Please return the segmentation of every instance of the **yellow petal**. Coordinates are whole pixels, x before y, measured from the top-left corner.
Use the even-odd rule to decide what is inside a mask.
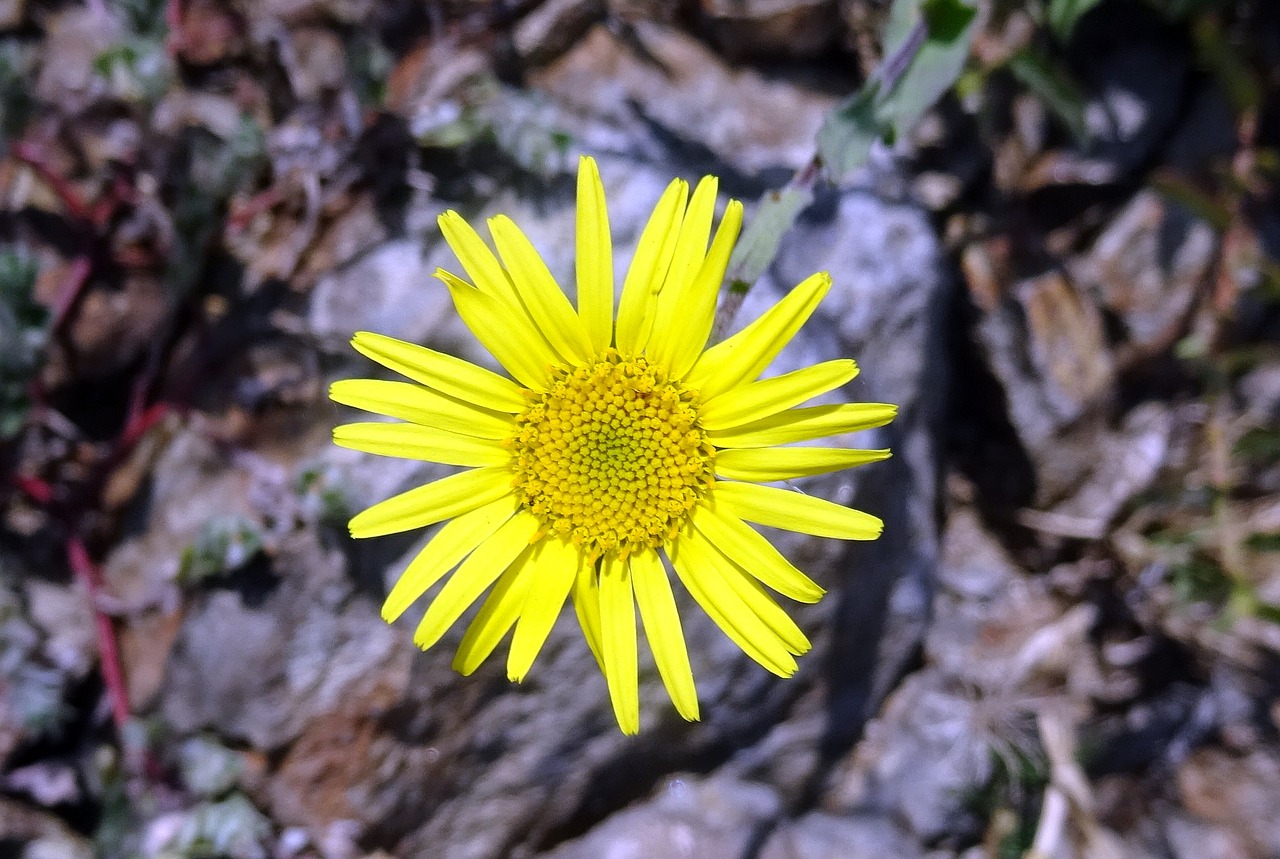
[[[506,378],[459,358],[380,334],[362,331],[355,334],[351,342],[357,351],[388,368],[430,388],[468,403],[506,413],[521,412],[527,405],[518,385]]]
[[[561,362],[559,357],[541,334],[519,322],[509,304],[478,290],[444,270],[437,270],[434,275],[448,286],[458,314],[477,339],[517,380],[534,391],[544,391],[549,368]]]
[[[677,710],[685,720],[694,721],[699,720],[699,704],[680,619],[666,571],[656,551],[650,550],[632,555],[629,560],[635,594],[643,624],[660,675]]]
[[[717,571],[728,589],[740,603],[741,608],[735,608],[731,616],[745,628],[748,615],[753,616],[765,625],[785,647],[788,653],[798,655],[808,652],[812,647],[808,639],[786,612],[777,603],[754,579],[722,552],[700,532],[693,530],[681,538],[689,543],[697,544],[711,568]],[[720,599],[728,601],[728,594],[722,594]]]
[[[712,331],[718,298],[732,252],[742,227],[743,207],[738,200],[730,200],[711,247],[687,294],[686,309],[669,362],[670,372],[673,378],[682,378],[693,366],[702,352]]]
[[[449,210],[438,218],[438,224],[447,242],[457,257],[468,277],[480,291],[509,305],[532,324],[533,320],[528,317],[513,284],[491,249],[465,219],[455,211]]]
[[[841,386],[856,376],[858,371],[856,363],[850,359],[839,359],[818,364],[778,376],[742,385],[705,401],[700,413],[700,423],[707,430],[722,430],[760,419],[787,409]]]
[[[692,519],[693,526],[704,535],[708,541],[731,560],[772,589],[792,599],[805,603],[815,603],[826,593],[823,589],[781,555],[769,541],[736,516],[717,505],[703,505],[696,510]]]
[[[892,421],[898,411],[896,405],[873,403],[847,403],[786,410],[780,413],[733,427],[707,433],[714,445],[720,448],[743,448],[766,447],[844,434],[885,425]]]
[[[700,181],[693,194],[681,225],[669,269],[654,306],[654,321],[645,351],[650,360],[660,365],[668,366],[683,336],[691,307],[690,292],[707,253],[707,246],[716,200],[718,181],[715,177],[707,176]]]
[[[583,564],[578,569],[572,593],[574,608],[585,639],[602,673],[605,674],[601,641],[601,626],[598,577],[596,566],[592,564]]]
[[[576,222],[576,273],[579,315],[587,331],[593,352],[598,354],[608,348],[612,341],[613,323],[614,286],[611,237],[604,189],[596,162],[590,156],[581,156],[578,175]]]
[[[586,561],[575,546],[561,539],[549,538],[541,540],[532,562],[532,583],[517,624],[507,662],[508,678],[516,683],[523,681],[556,621],[574,583],[578,567]]]
[[[605,556],[599,584],[602,646],[606,678],[616,718],[623,733],[634,736],[639,730],[638,663],[634,600],[631,576],[626,564]]]
[[[520,297],[536,324],[550,342],[552,347],[565,362],[585,361],[592,356],[592,348],[585,329],[565,294],[553,277],[542,258],[523,232],[504,214],[489,220],[489,228],[502,259],[508,270]]]
[[[670,184],[659,200],[642,233],[624,283],[618,314],[616,332],[616,343],[619,350],[627,356],[637,355],[644,349],[652,326],[655,303],[669,268],[682,220],[688,193],[688,183],[678,178]]]
[[[472,552],[448,580],[429,607],[414,636],[415,643],[424,650],[435,644],[450,626],[515,562],[522,552],[531,551],[530,541],[539,529],[539,521],[531,514],[522,509],[509,519]]]
[[[788,652],[794,655],[803,655],[813,647],[803,632],[792,619],[763,588],[756,580],[748,575],[726,558],[726,563],[720,569],[727,584],[746,609],[753,613],[773,633],[783,642]]]
[[[883,521],[868,513],[795,491],[744,483],[717,481],[714,490],[715,504],[747,521],[771,527],[828,538],[862,540],[875,540],[883,531]]]
[[[515,623],[522,609],[533,578],[528,574],[532,552],[523,552],[499,578],[474,619],[469,625],[454,657],[453,668],[463,675],[470,675],[484,662]]]
[[[826,473],[886,459],[892,454],[888,449],[873,450],[809,447],[777,447],[760,449],[730,449],[718,452],[714,464],[716,476],[726,479],[762,483],[786,480]]]
[[[372,454],[464,466],[501,465],[510,461],[511,453],[496,440],[467,436],[410,423],[362,422],[337,426],[333,431],[334,442],[339,446]]]
[[[700,358],[688,375],[687,383],[709,399],[742,383],[756,379],[809,318],[831,286],[831,278],[826,272],[820,272],[806,279],[776,304],[744,329],[707,350]]]
[[[512,496],[505,496],[451,520],[440,529],[410,563],[398,579],[383,604],[381,614],[385,622],[391,623],[400,617],[406,609],[483,541],[490,536],[517,511],[520,502]]]
[[[352,379],[332,383],[328,396],[335,402],[377,414],[409,421],[419,425],[484,439],[503,439],[514,435],[514,423],[508,414],[474,405],[417,384],[369,379]]]
[[[511,493],[511,469],[505,466],[491,466],[468,470],[409,490],[372,506],[351,519],[349,527],[353,537],[362,538],[398,533],[422,527],[463,514]]]
[[[670,557],[677,574],[686,588],[722,631],[749,656],[771,672],[783,677],[790,677],[797,669],[796,661],[786,645],[734,591],[722,571],[729,562],[706,542],[696,530],[689,529],[682,533],[673,544],[669,544]]]

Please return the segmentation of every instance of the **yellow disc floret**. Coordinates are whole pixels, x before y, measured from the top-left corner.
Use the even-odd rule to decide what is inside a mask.
[[[534,395],[529,407],[516,418],[517,431],[510,441],[516,475],[514,485],[525,505],[544,522],[544,533],[555,533],[572,541],[592,559],[611,551],[622,557],[640,549],[658,546],[675,537],[703,492],[712,485],[714,449],[699,426],[697,393],[666,378],[665,372],[642,357],[626,358],[610,348],[590,364],[554,370],[545,393]]]

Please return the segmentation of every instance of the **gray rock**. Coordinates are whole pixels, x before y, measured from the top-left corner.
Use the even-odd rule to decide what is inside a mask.
[[[714,39],[726,54],[734,58],[818,55],[831,46],[838,35],[838,12],[835,0],[702,0],[700,5]]]
[[[1211,226],[1177,203],[1170,202],[1153,192],[1141,192],[1131,200],[1096,241],[1091,249],[1070,268],[1074,279],[1082,290],[1110,310],[1123,324],[1127,340],[1140,355],[1169,348],[1187,327],[1191,308],[1216,259],[1218,241]]]
[[[988,600],[1005,591],[1019,575],[1018,569],[1002,545],[984,529],[976,513],[971,508],[958,506],[949,511],[942,539],[942,558],[938,568],[938,583],[961,597],[974,600]]]
[[[922,841],[934,840],[956,828],[963,815],[963,795],[986,782],[991,772],[994,737],[985,730],[983,709],[976,698],[948,688],[938,673],[920,672],[909,676],[891,695],[882,712],[868,725],[866,735],[853,755],[833,774],[832,789],[825,801],[827,808],[849,812],[880,814],[904,821],[911,834]]]
[[[541,66],[560,56],[577,43],[591,26],[605,17],[605,0],[549,0],[537,7],[517,24],[512,34],[512,47],[525,65],[532,67]]]
[[[1033,452],[1040,452],[1059,432],[1097,407],[1101,398],[1109,395],[1114,378],[1114,368],[1100,312],[1061,273],[1053,272],[1017,284],[1008,298],[982,320],[977,331],[980,344],[985,347],[992,368],[1008,395],[1010,417],[1024,444]]]
[[[733,68],[690,35],[648,21],[635,26],[635,35],[642,49],[599,26],[563,57],[529,78],[531,85],[547,93],[563,107],[570,129],[583,144],[595,150],[627,152],[661,164],[672,161],[671,139],[684,144],[685,149],[702,150],[733,170],[752,176],[771,168],[797,169],[812,158],[814,137],[826,111],[836,104],[834,98],[744,69]]]
[[[980,320],[974,333],[992,371],[1005,390],[1010,421],[1036,469],[1038,503],[1047,504],[1062,498],[1083,479],[1091,462],[1090,453],[1104,429],[1101,420],[1111,398],[1116,370],[1113,356],[1107,342],[1102,314],[1062,273],[1054,271],[1019,283]]]
[[[1212,830],[1232,832],[1248,849],[1242,855],[1251,859],[1280,855],[1280,822],[1270,810],[1280,789],[1280,756],[1271,749],[1256,749],[1245,755],[1234,755],[1218,748],[1206,747],[1191,754],[1178,770],[1176,781],[1179,796],[1185,809],[1207,825],[1199,833],[1207,844],[1220,839],[1213,837]]]
[[[432,277],[438,261],[424,254],[422,241],[402,238],[385,244],[319,280],[314,288],[308,314],[308,328],[334,349],[342,348],[354,332],[362,330],[374,331],[413,342],[446,341],[460,337],[461,333],[446,288]],[[451,334],[446,327],[456,326]]]
[[[90,840],[72,831],[63,821],[53,814],[31,808],[6,797],[0,797],[0,842],[19,850],[23,859],[90,859],[94,854],[94,847]]]
[[[921,848],[911,837],[885,818],[871,815],[856,815],[841,817],[820,813],[812,813],[781,825],[771,836],[760,853],[761,859],[886,859],[922,859],[924,854]]]
[[[407,679],[409,655],[399,634],[382,624],[371,601],[352,598],[352,585],[345,575],[341,553],[323,550],[312,535],[304,534],[282,545],[275,565],[281,583],[258,605],[248,605],[242,595],[226,589],[201,594],[190,608],[169,661],[162,701],[165,719],[179,732],[212,729],[225,737],[250,741],[256,749],[274,750],[295,739],[309,722],[351,701],[369,697],[386,683],[402,691]]]
[[[1182,814],[1172,813],[1164,821],[1164,835],[1175,859],[1239,859],[1253,855],[1244,836],[1223,826],[1215,826]]]
[[[719,776],[704,779],[693,776],[678,776],[670,778],[657,795],[650,801],[612,816],[585,836],[566,843],[542,855],[546,859],[636,859],[658,856],[687,857],[746,855],[759,828],[778,815],[782,804],[777,795],[768,787]]]

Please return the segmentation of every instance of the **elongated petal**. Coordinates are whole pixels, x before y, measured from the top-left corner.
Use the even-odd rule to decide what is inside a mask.
[[[730,200],[711,246],[696,277],[687,293],[686,307],[679,330],[679,337],[673,346],[669,364],[671,377],[680,379],[692,368],[705,347],[712,330],[718,298],[730,258],[741,229],[743,218],[743,206],[738,200]]]
[[[668,551],[678,576],[694,598],[726,635],[749,656],[771,672],[783,677],[790,677],[798,669],[794,657],[785,644],[731,588],[722,571],[729,563],[693,529],[683,531]]]
[[[642,233],[624,283],[618,314],[616,330],[616,343],[619,350],[627,355],[634,356],[644,349],[652,326],[656,300],[669,268],[682,221],[688,193],[688,183],[678,178],[670,184],[660,199]]]
[[[705,402],[700,415],[701,425],[708,430],[722,430],[760,419],[792,407],[841,386],[856,376],[858,371],[856,363],[848,358],[821,363],[778,376],[746,384],[723,393]]]
[[[626,564],[606,556],[599,582],[602,647],[606,678],[616,718],[623,733],[634,736],[639,730],[638,660],[634,602],[632,580]]]
[[[704,505],[697,509],[691,523],[718,550],[768,587],[794,600],[805,603],[816,603],[826,591],[793,565],[764,537],[720,505]]]
[[[435,276],[448,287],[459,315],[481,344],[522,384],[535,391],[545,390],[548,369],[561,361],[541,334],[516,321],[507,303],[483,293],[443,270],[437,270]]]
[[[629,560],[635,594],[643,624],[660,675],[677,710],[685,720],[694,721],[699,720],[699,707],[696,689],[678,611],[666,571],[657,552],[651,550],[632,555]]]
[[[574,583],[578,567],[586,561],[575,546],[561,539],[545,538],[539,542],[532,565],[532,583],[515,630],[507,664],[508,678],[515,682],[523,681],[556,621]]]
[[[447,581],[428,609],[414,636],[415,643],[424,650],[436,643],[445,632],[517,559],[524,552],[531,552],[530,542],[539,527],[538,519],[522,509],[509,519],[491,536],[477,547]]]
[[[511,493],[511,470],[505,466],[491,466],[468,470],[412,489],[374,505],[353,517],[349,524],[352,536],[358,538],[381,536],[415,529],[458,516]]]
[[[716,200],[718,180],[708,175],[699,182],[692,196],[678,235],[670,266],[654,306],[654,323],[645,350],[651,361],[668,367],[677,347],[682,340],[691,305],[691,292],[697,275],[707,254],[707,246]]]
[[[459,358],[377,333],[361,331],[356,333],[351,342],[357,351],[388,368],[428,387],[468,403],[505,413],[513,413],[523,410],[527,405],[518,385],[506,378]]]
[[[497,645],[515,623],[524,605],[532,580],[529,569],[533,551],[527,551],[520,554],[499,578],[474,619],[469,625],[452,663],[455,670],[464,675],[470,675],[490,656]]]
[[[611,238],[603,184],[595,160],[588,156],[581,156],[578,175],[576,222],[576,273],[579,315],[586,330],[594,353],[602,352],[611,345],[613,330],[614,282]]]
[[[776,304],[744,329],[707,350],[700,358],[688,375],[688,384],[702,392],[703,397],[709,399],[744,382],[756,379],[807,320],[830,289],[831,279],[827,273],[821,272],[806,279]]]
[[[596,564],[583,564],[578,568],[572,592],[572,599],[577,617],[585,639],[602,673],[606,674],[603,658],[598,575]]]
[[[510,461],[511,453],[496,440],[467,436],[410,423],[362,422],[337,426],[333,432],[334,443],[339,446],[378,455],[464,466],[500,465]]]
[[[893,420],[897,412],[896,405],[873,403],[851,403],[836,405],[827,405],[789,410],[727,429],[709,432],[709,436],[715,446],[722,448],[743,448],[768,447],[838,435],[886,425]]]
[[[795,491],[745,483],[717,481],[714,491],[716,505],[750,522],[791,531],[836,539],[873,540],[879,537],[883,529],[883,522],[879,518],[867,513]]]
[[[520,503],[512,496],[505,496],[447,522],[410,563],[398,579],[383,604],[381,614],[384,621],[391,623],[400,617],[407,608],[517,512]]]
[[[330,386],[329,397],[335,402],[377,414],[409,421],[422,426],[485,439],[503,439],[514,435],[514,424],[509,414],[474,405],[417,384],[369,379],[352,379],[335,382]]]
[[[534,320],[560,357],[567,362],[587,360],[593,354],[586,330],[562,289],[557,283],[540,255],[525,235],[508,217],[500,215],[489,220],[490,231],[500,254],[517,288],[518,294]]]
[[[457,257],[468,277],[480,291],[492,297],[500,299],[522,315],[526,315],[526,311],[510,278],[491,249],[465,219],[455,211],[449,210],[438,218],[439,227],[447,242]],[[533,325],[533,319],[526,316],[526,322]]]
[[[792,619],[763,588],[760,584],[716,550],[714,546],[709,546],[708,550],[720,554],[725,561],[720,570],[728,587],[747,609],[752,613],[774,634],[781,640],[790,654],[801,655],[808,652],[812,646],[808,639]]]
[[[840,470],[888,458],[892,453],[886,449],[878,450],[808,447],[784,447],[759,449],[730,449],[719,452],[715,461],[716,476],[726,479],[760,483],[787,480]]]
[[[785,647],[789,654],[800,655],[812,649],[808,639],[791,618],[761,586],[758,582],[711,543],[699,532],[695,530],[686,535],[685,539],[689,542],[698,544],[711,567],[719,573],[728,589],[741,604],[741,610],[735,609],[735,615],[742,613],[740,620],[744,625],[746,615],[753,616],[766,626]],[[726,592],[719,597],[727,603],[730,599]]]

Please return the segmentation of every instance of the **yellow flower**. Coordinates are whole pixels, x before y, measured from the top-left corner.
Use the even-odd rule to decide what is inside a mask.
[[[512,378],[427,348],[365,331],[354,335],[354,349],[412,381],[338,381],[330,391],[334,401],[402,421],[353,423],[335,428],[335,443],[364,452],[462,466],[465,470],[375,504],[350,520],[351,534],[364,539],[448,521],[406,569],[383,605],[389,623],[452,570],[416,630],[415,643],[430,648],[486,590],[489,594],[465,633],[453,664],[464,675],[474,671],[514,626],[506,667],[512,681],[524,679],[569,596],[585,637],[606,679],[618,724],[628,734],[639,729],[636,607],[663,682],[683,718],[698,719],[698,701],[668,568],[726,634],[763,667],[786,678],[811,644],[767,589],[808,604],[825,592],[784,558],[749,522],[830,538],[876,539],[883,525],[875,516],[769,484],[887,458],[889,451],[785,445],[887,424],[897,409],[884,403],[797,407],[850,381],[858,371],[853,360],[834,360],[762,380],[758,378],[830,290],[829,274],[812,275],[745,329],[708,349],[718,294],[742,221],[742,205],[731,200],[712,239],[717,180],[707,176],[693,190],[681,179],[667,187],[643,231],[615,311],[614,267],[603,185],[593,159],[583,157],[578,176],[576,255],[577,305],[575,310],[524,233],[505,215],[487,222],[497,255],[455,211],[440,216],[440,228],[471,282],[439,269],[462,320]]]

